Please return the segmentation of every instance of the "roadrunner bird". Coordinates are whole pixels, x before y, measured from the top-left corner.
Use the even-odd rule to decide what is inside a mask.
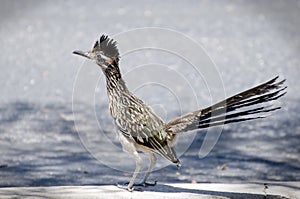
[[[281,108],[279,107],[272,108],[262,104],[279,98],[285,94],[286,86],[283,85],[286,80],[277,81],[278,76],[262,84],[233,96],[213,105],[203,109],[195,111],[166,123],[160,117],[155,114],[151,108],[129,91],[122,77],[119,67],[119,52],[117,48],[117,43],[103,34],[90,51],[85,52],[81,51],[74,51],[73,53],[90,59],[98,65],[102,70],[106,78],[110,112],[118,129],[119,139],[123,147],[123,150],[129,153],[135,158],[136,166],[133,176],[128,185],[117,185],[132,192],[135,186],[140,186],[155,185],[156,182],[152,184],[146,182],[156,163],[156,155],[158,154],[180,167],[180,162],[177,157],[174,148],[176,137],[186,132],[225,124],[257,119],[266,117],[262,113],[274,111]],[[134,182],[141,168],[142,160],[137,151],[148,153],[150,157],[150,165],[143,180],[139,183]]]

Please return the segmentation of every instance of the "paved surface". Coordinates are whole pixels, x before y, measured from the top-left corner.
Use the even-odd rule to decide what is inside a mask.
[[[277,183],[269,184],[267,189],[264,188],[265,186],[261,184],[212,184],[208,183],[194,184],[158,184],[157,186],[153,187],[142,188],[137,191],[129,192],[110,185],[100,186],[63,186],[41,187],[32,187],[26,188],[22,187],[18,188],[0,188],[0,194],[2,198],[58,198],[133,198],[173,198],[171,199],[192,198],[223,199],[228,198],[232,199],[239,198],[263,198],[274,199],[291,198],[298,199],[300,194],[299,184],[288,182],[284,183]]]
[[[0,8],[0,44],[1,48],[0,59],[0,79],[1,90],[0,105],[0,187],[20,186],[101,185],[128,181],[135,164],[126,154],[111,150],[113,145],[120,151],[117,139],[112,135],[113,126],[107,110],[107,98],[102,78],[96,93],[98,101],[96,113],[104,128],[105,135],[110,136],[112,145],[89,133],[98,131],[98,125],[91,120],[96,116],[86,101],[77,102],[76,111],[81,122],[78,127],[85,132],[91,147],[97,149],[100,159],[96,160],[81,143],[74,125],[72,107],[72,93],[76,75],[83,62],[81,58],[73,56],[71,52],[76,49],[89,49],[102,32],[112,35],[135,28],[150,27],[161,27],[176,30],[190,37],[203,46],[216,64],[224,85],[226,95],[230,95],[278,75],[287,79],[288,91],[287,95],[276,103],[284,108],[265,120],[227,126],[213,150],[204,159],[197,156],[206,132],[195,135],[191,144],[180,158],[184,165],[179,170],[174,165],[166,166],[166,162],[160,159],[157,168],[149,180],[172,183],[209,182],[222,182],[227,183],[300,181],[300,144],[300,119],[299,92],[300,46],[299,1],[199,1],[183,2],[179,4],[170,1],[145,3],[138,1],[134,3],[113,1],[100,2],[96,1],[64,1],[59,3],[51,1],[21,1],[2,0]],[[197,76],[187,63],[169,54],[155,51],[142,51],[122,58],[121,67],[122,72],[129,72],[139,64],[159,63],[167,64],[189,80],[198,98],[197,102],[201,107],[210,104],[210,95],[201,76]],[[178,115],[178,107],[174,99],[169,97],[161,90],[154,88],[149,91],[145,86],[145,92],[142,88],[137,91],[140,97],[149,103],[162,105],[161,114],[167,113],[167,120]],[[180,92],[182,96],[183,112],[191,111],[195,104],[184,87]],[[222,98],[223,87],[214,91]],[[127,78],[127,82],[134,82],[135,78]],[[103,161],[110,162],[113,166],[104,165]],[[195,51],[198,49],[189,49],[186,51]]]

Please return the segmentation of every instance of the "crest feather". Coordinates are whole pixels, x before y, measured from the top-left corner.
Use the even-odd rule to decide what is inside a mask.
[[[112,39],[108,38],[108,36],[103,34],[100,38],[98,42],[97,40],[93,48],[93,51],[102,51],[104,55],[113,59],[117,62],[119,61],[119,52],[117,46],[117,42]]]

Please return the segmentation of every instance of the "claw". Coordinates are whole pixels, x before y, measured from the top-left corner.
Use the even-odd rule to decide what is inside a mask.
[[[138,187],[142,187],[155,186],[157,183],[157,181],[155,181],[152,183],[146,182],[136,183],[132,186],[137,186],[135,187],[130,187],[128,186],[129,182],[122,184],[117,184],[117,187],[123,189],[130,191],[130,192],[135,191],[143,191],[139,188],[135,188]]]
[[[130,183],[126,183],[124,184],[117,184],[117,187],[123,189],[124,189],[131,192],[134,191],[140,191],[142,190],[138,188],[130,187],[127,185]]]
[[[155,186],[157,183],[157,181],[152,182],[154,183],[144,182],[134,184],[134,186],[141,186],[145,187],[150,186]]]

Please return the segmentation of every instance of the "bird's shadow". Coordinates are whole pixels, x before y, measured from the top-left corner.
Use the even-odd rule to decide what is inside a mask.
[[[206,189],[187,188],[177,187],[169,185],[162,184],[158,184],[155,186],[151,186],[140,188],[139,191],[159,192],[162,193],[185,193],[212,196],[218,197],[235,198],[264,198],[273,199],[282,198],[282,196],[278,195],[268,195],[270,194],[265,195],[262,190],[262,194],[242,193],[218,191],[204,190]],[[262,189],[263,191],[263,186]]]

